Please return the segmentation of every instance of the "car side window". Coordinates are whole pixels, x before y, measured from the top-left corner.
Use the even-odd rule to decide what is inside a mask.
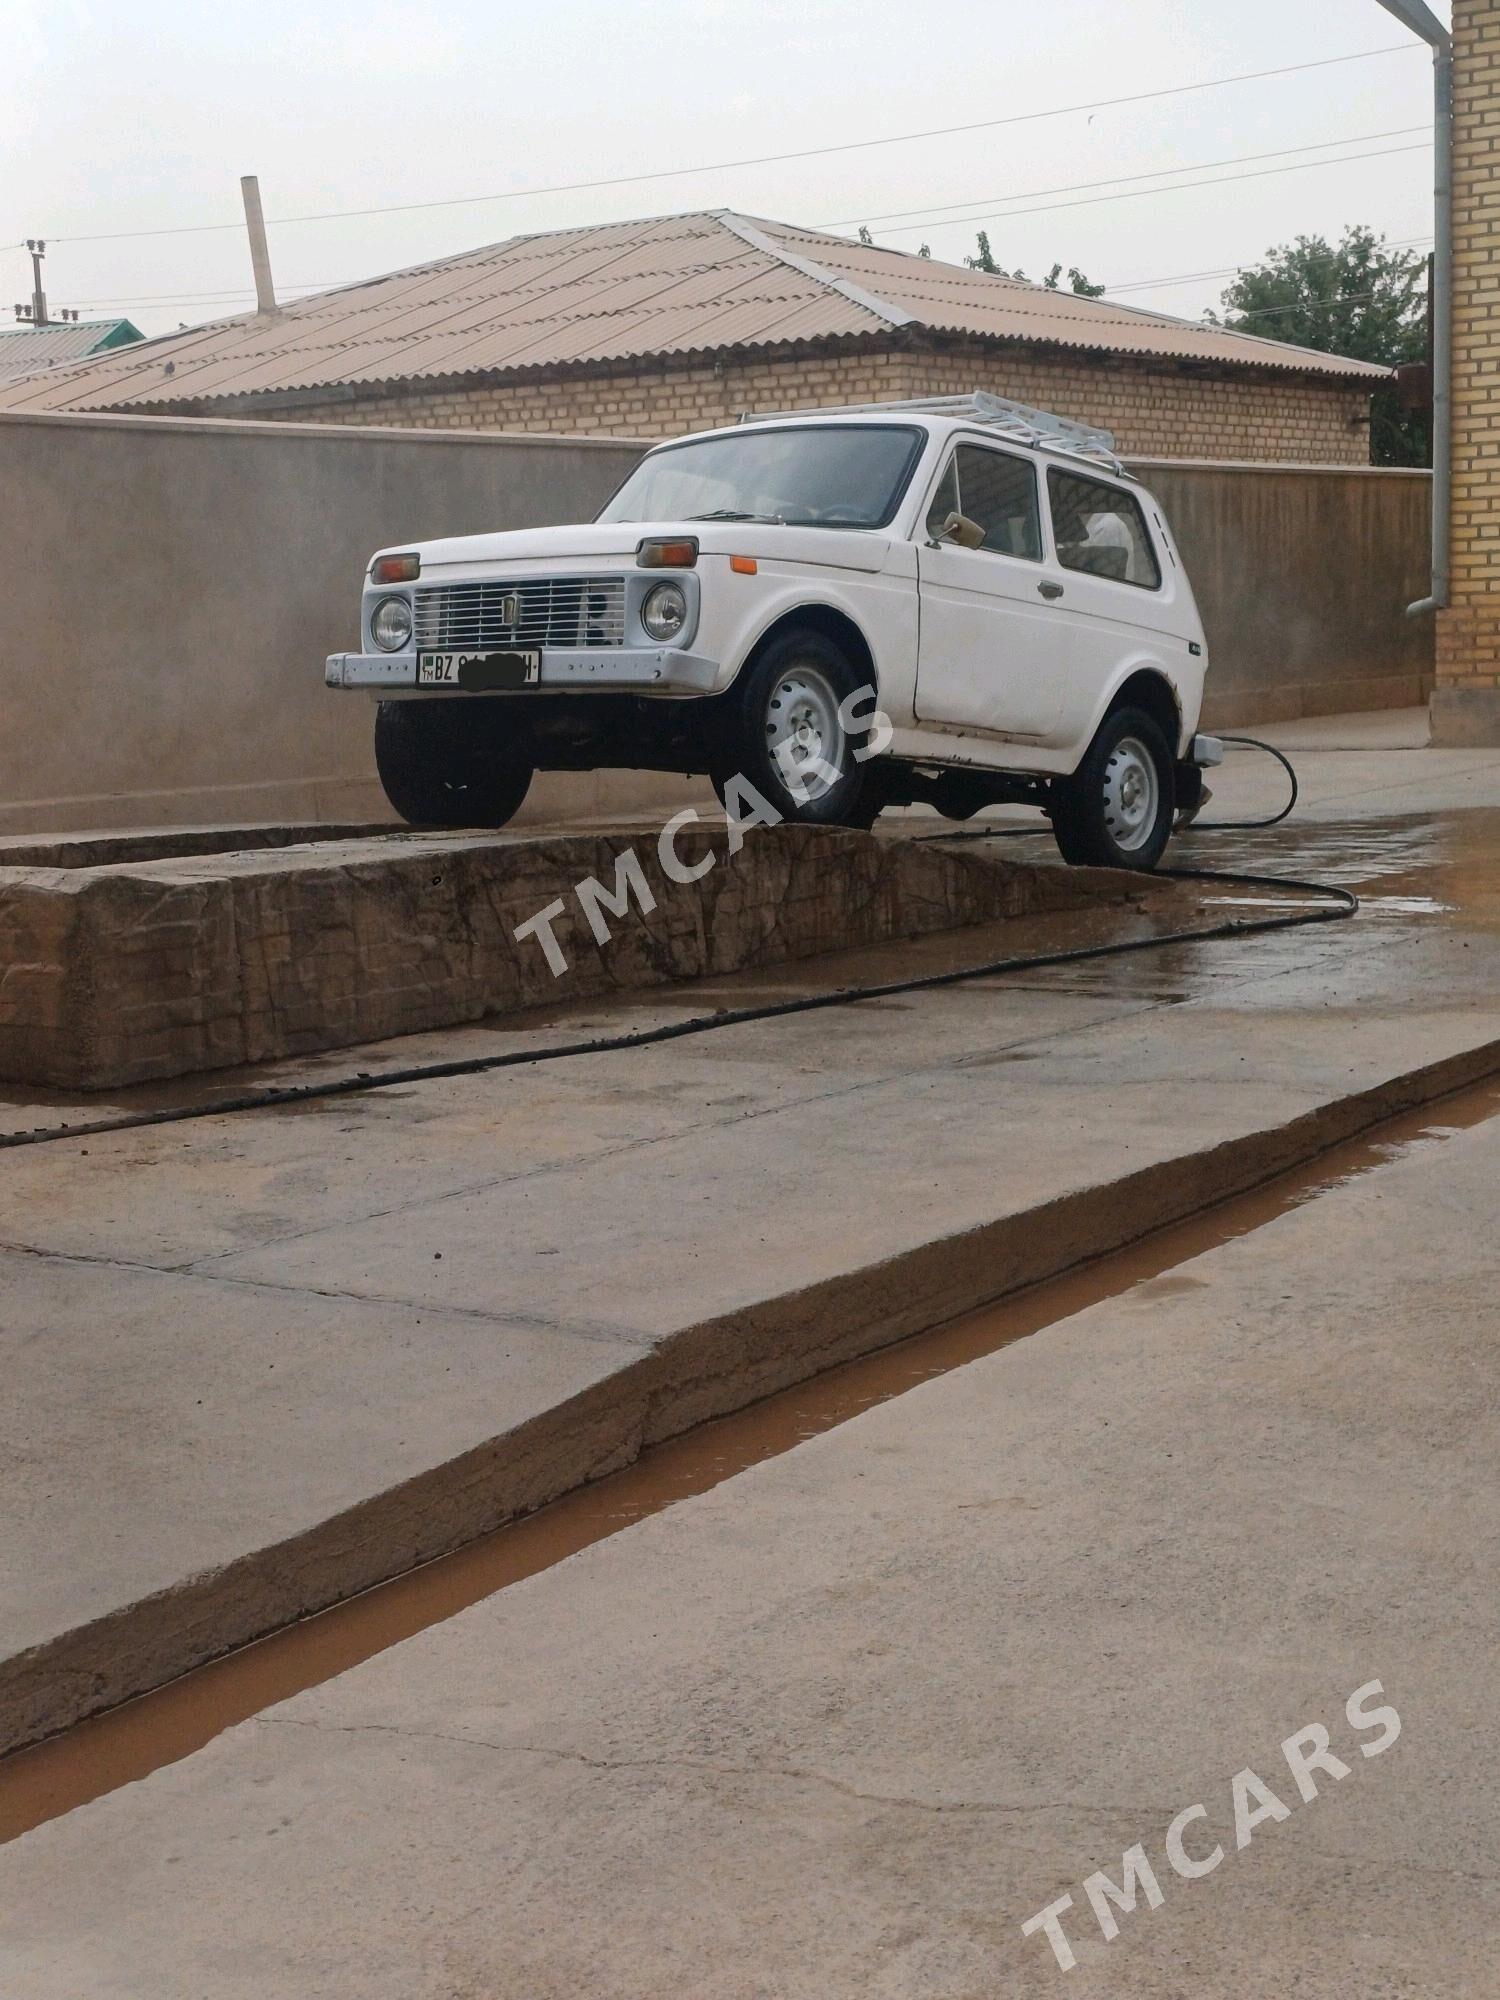
[[[1069,569],[1152,590],[1161,588],[1161,571],[1138,500],[1123,489],[1052,466],[1047,477],[1058,563]]]
[[[927,519],[928,534],[938,537],[949,514],[957,510],[984,530],[982,549],[1037,562],[1042,555],[1037,480],[1032,462],[981,446],[961,444],[956,450],[938,487]]]

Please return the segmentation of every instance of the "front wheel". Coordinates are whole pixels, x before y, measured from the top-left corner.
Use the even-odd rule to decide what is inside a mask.
[[[1065,860],[1074,864],[1148,870],[1156,867],[1169,837],[1175,812],[1174,759],[1159,725],[1145,711],[1123,707],[1107,716],[1075,773],[1052,784],[1050,806],[1054,835]]]
[[[874,691],[840,646],[819,630],[809,627],[783,631],[742,671],[727,697],[729,725],[711,778],[722,804],[734,778],[747,780],[783,820],[868,828],[885,802],[880,774],[855,754],[866,745]],[[857,713],[865,724],[845,722]]]
[[[499,828],[510,822],[523,803],[533,775],[532,767],[506,754],[504,718],[494,713],[492,703],[440,697],[435,699],[381,702],[377,708],[374,742],[377,771],[386,797],[399,816],[411,825],[442,828]]]

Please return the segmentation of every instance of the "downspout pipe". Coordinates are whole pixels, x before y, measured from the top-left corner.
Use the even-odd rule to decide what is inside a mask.
[[[1453,166],[1453,64],[1451,44],[1446,35],[1434,51],[1435,99],[1435,238],[1433,318],[1432,443],[1433,468],[1431,580],[1430,595],[1408,606],[1408,617],[1447,608],[1450,601],[1452,474],[1452,323],[1453,255],[1452,196]]]
[[[1406,607],[1410,618],[1446,608],[1450,601],[1451,567],[1452,437],[1453,151],[1453,65],[1451,36],[1423,0],[1379,0],[1383,7],[1432,46],[1434,63],[1435,235],[1432,330],[1432,441],[1433,463],[1431,562],[1430,594]]]

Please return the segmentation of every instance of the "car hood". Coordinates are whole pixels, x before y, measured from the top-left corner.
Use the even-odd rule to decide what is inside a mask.
[[[594,523],[469,535],[431,542],[395,544],[380,554],[416,551],[421,557],[423,577],[433,571],[563,564],[604,561],[612,565],[633,564],[638,544],[645,538],[695,536],[704,555],[738,555],[873,572],[883,568],[890,543],[889,534],[879,531],[787,526],[755,522]]]

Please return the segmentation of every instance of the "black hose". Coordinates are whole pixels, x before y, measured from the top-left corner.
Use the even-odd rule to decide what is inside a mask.
[[[1256,748],[1275,758],[1287,774],[1290,786],[1290,794],[1284,806],[1271,817],[1260,819],[1208,822],[1193,820],[1176,830],[1178,838],[1185,834],[1261,830],[1280,824],[1291,814],[1299,798],[1299,786],[1294,767],[1281,750],[1260,740],[1240,735],[1223,735],[1218,740]],[[958,842],[1010,837],[1027,837],[1050,831],[1050,826],[1044,825],[979,828],[919,837],[937,841]]]
[[[1260,830],[1272,827],[1284,821],[1295,807],[1299,794],[1298,779],[1290,761],[1278,748],[1260,740],[1238,735],[1225,735],[1218,740],[1256,748],[1272,756],[1281,764],[1290,782],[1290,796],[1281,810],[1269,818],[1232,821],[1205,822],[1193,820],[1178,830],[1181,834]]]
[[[1179,944],[1266,933],[1352,917],[1360,907],[1357,896],[1344,888],[1281,877],[1190,869],[1157,870],[1158,876],[1304,893],[1329,899],[1317,908],[1278,916],[1224,921],[1200,928],[1047,953],[998,959],[978,965],[867,986],[838,988],[820,994],[715,1013],[635,1032],[536,1049],[414,1065],[377,1074],[361,1072],[307,1084],[268,1087],[209,1102],[0,1135],[0,1150],[139,1129],[283,1105],[351,1095],[417,1082],[483,1074],[492,1071],[652,1045],[739,1025],[957,984],[979,978],[1071,965]],[[989,832],[938,838],[984,838],[1045,829],[994,829]]]

